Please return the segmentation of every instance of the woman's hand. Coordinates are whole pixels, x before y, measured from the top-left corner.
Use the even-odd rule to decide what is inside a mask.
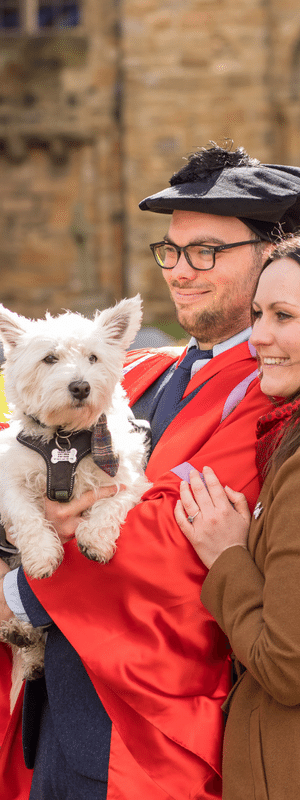
[[[91,490],[84,493],[77,499],[73,499],[67,503],[62,503],[45,498],[45,517],[53,526],[62,544],[64,544],[74,538],[77,527],[81,521],[81,517],[82,513],[90,508],[97,501],[115,495],[118,490],[116,485],[103,486],[96,490]],[[120,485],[120,491],[126,488],[124,485]],[[101,519],[99,515],[99,528],[101,525]]]
[[[246,547],[250,522],[250,514],[245,496],[227,487],[223,488],[212,469],[208,467],[203,467],[203,474],[207,489],[197,470],[193,470],[190,475],[190,488],[186,481],[182,481],[180,488],[180,498],[177,502],[175,509],[175,518],[180,528],[189,540],[200,558],[205,565],[209,569],[221,553],[227,548],[237,544]],[[195,518],[190,522],[187,516]]]

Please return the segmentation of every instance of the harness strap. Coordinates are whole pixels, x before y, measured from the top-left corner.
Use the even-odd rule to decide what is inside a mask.
[[[51,500],[56,500],[60,502],[69,502],[73,491],[76,469],[79,462],[87,455],[91,452],[91,431],[85,430],[72,433],[67,436],[62,436],[58,434],[48,442],[44,442],[43,437],[38,438],[27,435],[22,431],[18,434],[17,439],[20,443],[39,453],[43,458],[47,467],[47,497]]]

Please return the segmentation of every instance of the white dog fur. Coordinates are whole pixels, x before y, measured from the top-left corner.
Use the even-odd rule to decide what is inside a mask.
[[[84,516],[76,531],[77,546],[90,558],[103,562],[109,561],[114,553],[121,526],[128,512],[141,498],[150,485],[144,475],[145,446],[143,433],[135,431],[129,421],[130,412],[126,395],[120,384],[125,353],[138,331],[141,321],[141,299],[137,297],[121,301],[112,308],[97,313],[92,321],[70,311],[54,318],[47,314],[45,319],[33,321],[19,316],[0,305],[0,335],[3,341],[6,360],[4,367],[6,397],[12,411],[10,427],[0,432],[0,515],[5,528],[11,531],[26,573],[35,579],[50,576],[63,559],[63,547],[54,529],[44,516],[44,497],[46,493],[46,465],[42,456],[17,441],[16,437],[22,429],[28,435],[51,441],[59,426],[70,432],[92,428],[102,413],[106,414],[114,452],[119,455],[119,467],[115,477],[110,477],[95,464],[91,455],[85,456],[77,466],[73,493],[73,497],[79,497],[84,491],[110,484],[125,485],[126,489],[109,498],[98,500]],[[85,399],[75,400],[68,387],[72,381],[87,381],[91,390]]]
[[[126,489],[112,497],[96,502],[85,515],[76,532],[77,542],[90,558],[106,563],[112,557],[120,528],[129,510],[138,502],[149,485],[143,473],[145,450],[143,436],[133,430],[129,420],[130,413],[125,393],[120,384],[124,355],[140,326],[141,318],[141,302],[138,296],[96,314],[93,321],[69,312],[54,318],[47,314],[45,320],[30,321],[0,306],[0,334],[3,340],[6,359],[4,369],[6,398],[13,408],[10,428],[0,432],[0,512],[4,528],[8,527],[20,552],[23,566],[29,577],[40,578],[51,575],[63,558],[63,547],[51,526],[44,518],[43,499],[46,492],[46,464],[39,454],[18,442],[15,438],[20,431],[49,440],[54,437],[59,426],[70,432],[92,428],[102,413],[106,414],[114,452],[119,455],[119,468],[116,477],[110,477],[95,464],[91,455],[85,457],[77,466],[73,496],[78,497],[86,490],[109,484],[125,484]],[[68,387],[75,380],[88,381],[91,391],[85,399],[75,400]],[[43,428],[34,420],[40,420]]]

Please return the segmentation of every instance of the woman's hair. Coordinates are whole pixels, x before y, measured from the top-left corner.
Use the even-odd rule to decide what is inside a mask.
[[[276,471],[289,457],[293,455],[300,446],[300,405],[294,412],[278,446],[275,449],[269,463],[268,468],[274,463]],[[283,258],[291,258],[298,264],[300,270],[300,234],[289,235],[278,243],[264,263],[256,285],[255,294],[260,277],[263,271],[272,263]],[[300,382],[299,389],[295,392],[293,396],[288,398],[288,402],[295,400],[300,399]]]
[[[282,258],[291,258],[300,264],[300,232],[295,234],[291,234],[280,241],[272,251],[264,263],[261,270],[260,275],[273,261],[278,260]]]

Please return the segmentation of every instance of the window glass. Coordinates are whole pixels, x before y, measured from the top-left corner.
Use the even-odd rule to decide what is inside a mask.
[[[20,13],[19,2],[13,2],[13,0],[0,0],[0,29],[9,31],[10,30],[14,30],[20,28]]]
[[[49,29],[50,28],[61,28],[74,27],[79,24],[80,20],[79,4],[77,3],[66,0],[60,3],[54,0],[40,0],[38,11],[38,24],[39,28]]]

